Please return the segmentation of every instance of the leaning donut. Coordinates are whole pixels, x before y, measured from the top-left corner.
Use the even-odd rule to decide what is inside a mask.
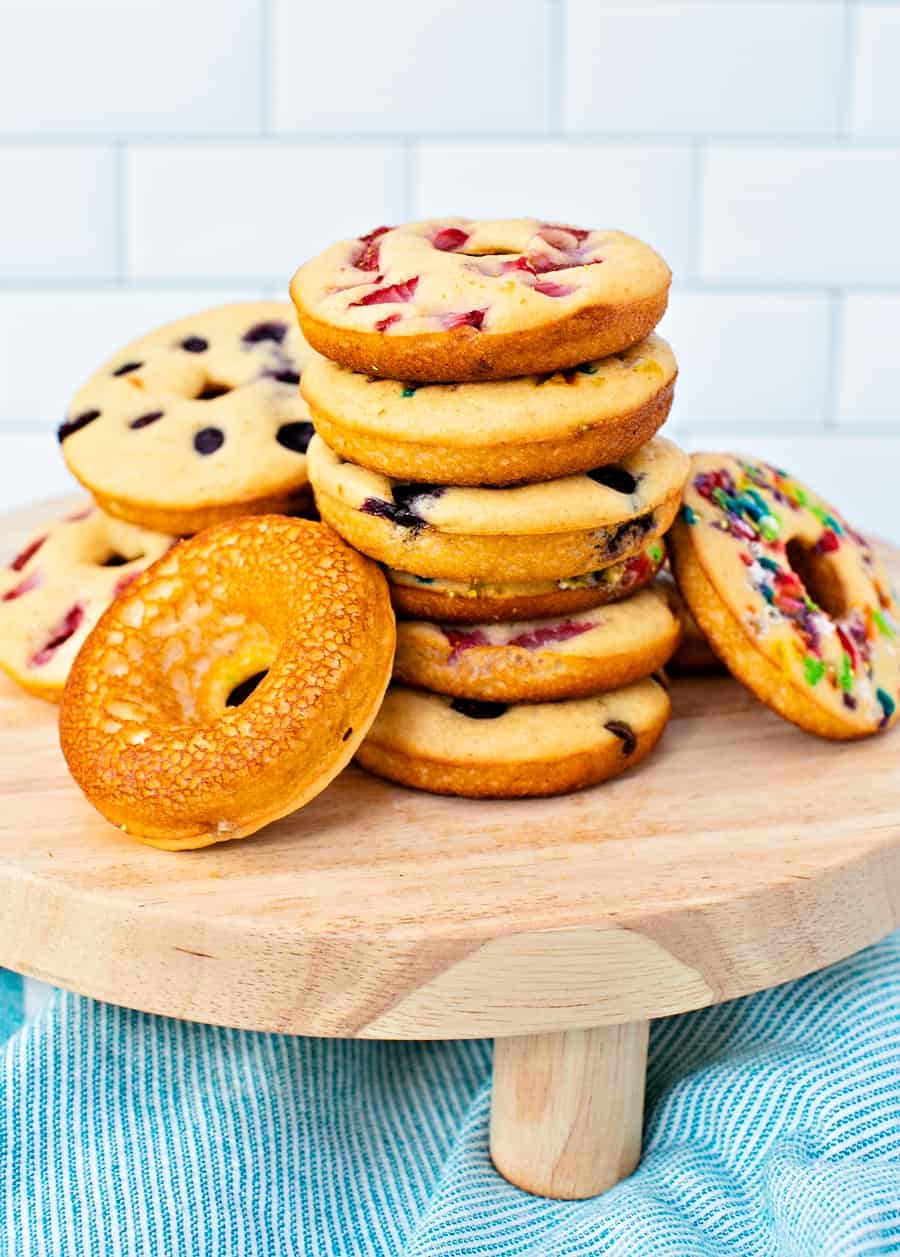
[[[320,792],[352,757],[378,711],[391,671],[396,632],[386,582],[380,571],[320,523],[262,515],[231,521],[181,544],[141,576],[105,613],[75,661],[63,696],[60,727],[62,748],[73,776],[97,810],[120,828],[149,844],[172,850],[194,848],[245,836],[296,809]]]

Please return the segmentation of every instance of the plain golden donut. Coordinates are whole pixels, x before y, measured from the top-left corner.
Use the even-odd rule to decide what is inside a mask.
[[[281,516],[256,516],[230,521],[180,544],[141,576],[107,610],[87,640],[70,673],[61,705],[60,741],[72,775],[95,807],[114,824],[147,843],[170,850],[195,848],[246,836],[301,806],[321,791],[351,759],[378,711],[391,671],[396,634],[386,581],[377,567],[347,546],[325,525]]]

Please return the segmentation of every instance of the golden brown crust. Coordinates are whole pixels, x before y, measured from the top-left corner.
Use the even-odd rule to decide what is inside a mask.
[[[336,327],[321,320],[301,302],[296,275],[290,289],[304,336],[313,347],[327,357],[361,373],[419,382],[466,382],[502,379],[538,372],[555,371],[620,352],[648,336],[666,311],[669,282],[648,298],[609,306],[597,305],[583,308],[556,322],[506,333],[486,333],[467,325],[435,333],[395,335]]]
[[[390,582],[391,599],[396,612],[403,618],[459,623],[470,623],[482,621],[516,621],[571,614],[605,605],[623,595],[617,590],[611,598],[602,585],[584,589],[565,590],[508,598],[479,594],[475,596],[450,596],[438,589],[395,584]],[[641,585],[633,585],[626,592],[634,592]]]
[[[251,515],[280,514],[310,518],[315,516],[314,501],[310,486],[305,484],[289,494],[264,496],[240,502],[213,504],[187,509],[171,509],[146,503],[114,499],[95,493],[96,502],[106,514],[155,531],[181,537],[190,536],[233,519]]]
[[[73,776],[96,808],[117,826],[148,843],[171,850],[194,848],[245,836],[303,805],[323,788],[350,759],[376,715],[389,679],[395,642],[394,622],[384,575],[322,525],[277,515],[235,520],[180,544],[142,575],[107,609],[74,663],[63,697],[60,718],[61,745]],[[260,673],[266,676],[240,705],[227,705],[236,687]]]
[[[319,406],[310,406],[318,433],[332,449],[347,460],[396,478],[460,486],[501,485],[548,480],[616,462],[652,439],[668,416],[674,393],[674,381],[670,382],[645,404],[586,431],[539,441],[478,446],[475,432],[472,447],[463,450],[457,445],[403,442],[351,429],[342,424],[339,416],[327,414]]]

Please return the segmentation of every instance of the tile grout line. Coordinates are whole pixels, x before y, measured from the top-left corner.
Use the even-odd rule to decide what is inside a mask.
[[[273,51],[272,28],[273,23],[272,0],[259,0],[260,6],[259,14],[260,26],[260,63],[259,67],[260,77],[260,112],[261,136],[267,140],[272,137],[273,88],[272,57]]]
[[[114,196],[116,227],[115,252],[116,256],[116,287],[123,288],[127,285],[128,275],[129,204],[128,181],[128,149],[127,140],[117,139],[114,144],[114,177],[115,181]]]
[[[688,200],[688,230],[689,234],[688,257],[688,278],[692,283],[700,279],[702,250],[703,206],[703,183],[705,175],[706,148],[702,141],[697,141],[691,145],[690,168],[690,186]]]
[[[564,45],[566,12],[564,8],[565,0],[550,0],[549,19],[550,24],[549,37],[550,58],[549,75],[549,136],[558,140],[562,134],[562,103],[564,60]]]
[[[855,84],[855,68],[857,37],[856,10],[849,0],[844,0],[842,18],[841,50],[838,95],[838,137],[847,142],[852,138],[850,134],[850,114],[852,102],[852,91]]]

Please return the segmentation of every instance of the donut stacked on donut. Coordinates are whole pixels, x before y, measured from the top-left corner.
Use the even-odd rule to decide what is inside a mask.
[[[669,699],[657,675],[677,645],[680,626],[667,597],[651,584],[664,558],[662,540],[677,512],[688,467],[686,455],[657,433],[670,410],[677,368],[670,346],[652,331],[666,307],[670,272],[650,246],[619,232],[589,230],[531,219],[490,222],[450,218],[375,230],[329,249],[298,270],[290,289],[305,337],[320,353],[305,370],[301,388],[317,432],[308,449],[309,473],[319,512],[350,544],[384,565],[399,623],[393,687],[357,757],[364,766],[393,780],[441,793],[507,797],[558,793],[605,779],[640,761],[658,740],[669,714]]]

